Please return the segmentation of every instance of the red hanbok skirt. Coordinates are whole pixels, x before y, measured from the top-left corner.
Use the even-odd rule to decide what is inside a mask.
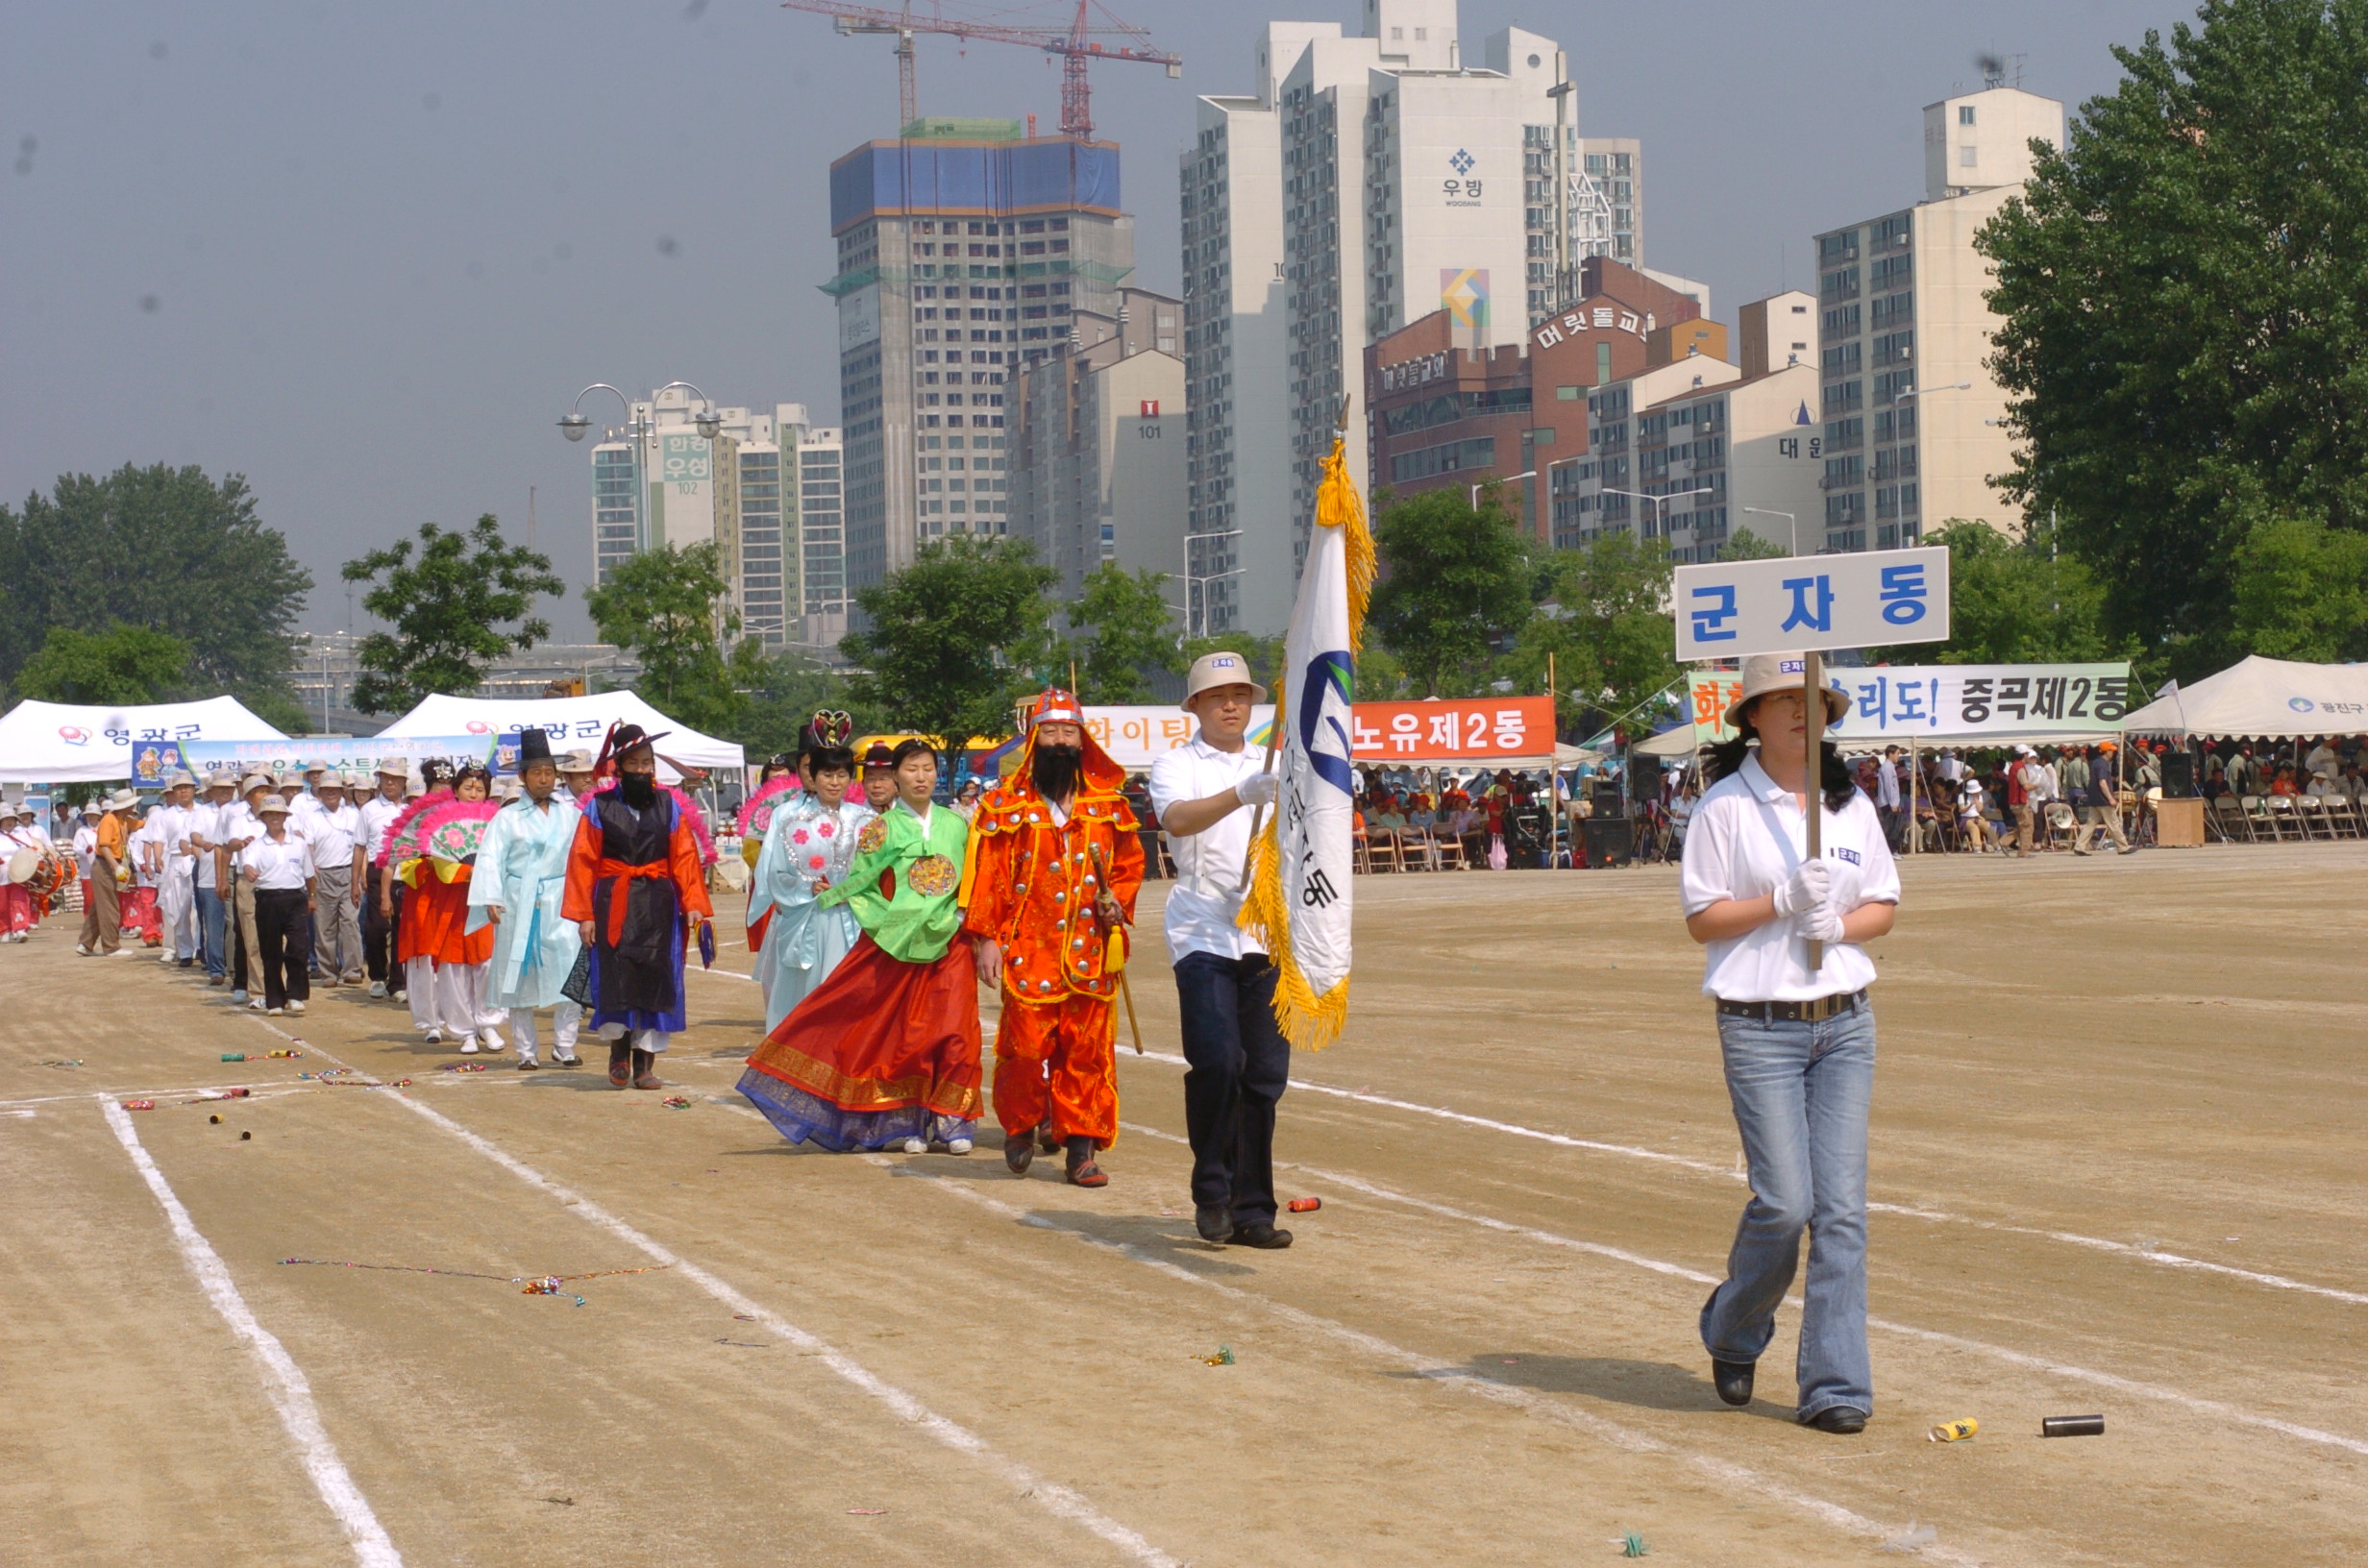
[[[923,964],[901,962],[881,950],[867,934],[751,1057],[738,1088],[788,1139],[842,1152],[916,1137],[934,1142],[972,1138],[983,1107],[981,1068],[982,1046],[973,949],[958,937],[938,960]]]

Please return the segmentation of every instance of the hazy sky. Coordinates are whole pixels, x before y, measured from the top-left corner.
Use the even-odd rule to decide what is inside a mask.
[[[0,492],[12,502],[68,473],[163,460],[244,473],[318,583],[306,628],[347,624],[339,563],[431,520],[457,527],[491,509],[521,538],[535,487],[539,544],[573,583],[589,576],[589,465],[554,426],[582,385],[606,380],[634,392],[681,378],[727,405],[800,401],[835,419],[837,388],[826,180],[833,157],[896,128],[896,77],[886,39],[836,37],[828,20],[755,0],[382,0],[375,4],[30,0],[0,10]],[[1720,319],[1746,299],[1808,280],[1807,236],[1920,197],[1922,105],[1978,84],[1977,54],[2022,55],[2023,86],[2077,105],[2118,78],[2107,47],[2193,14],[2187,0],[1997,0],[1980,7],[1880,0],[1723,0],[1592,7],[1465,0],[1467,39],[1513,22],[1561,39],[1570,54],[1584,133],[1642,138],[1647,263],[1708,282]],[[1193,95],[1246,90],[1253,32],[1268,15],[1337,19],[1355,31],[1357,0],[1262,8],[1235,0],[1113,3],[1188,62],[1179,83],[1151,66],[1102,65],[1095,76],[1098,134],[1122,143],[1143,284],[1176,288],[1176,155],[1191,136]],[[922,40],[922,111],[1057,118],[1058,71],[1046,56],[1014,47]],[[579,594],[556,617],[561,636],[589,635]],[[1059,25],[1058,3],[1005,12],[1028,25]]]

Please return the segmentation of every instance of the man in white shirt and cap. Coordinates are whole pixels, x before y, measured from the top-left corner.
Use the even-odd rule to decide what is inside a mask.
[[[192,968],[201,947],[194,898],[196,855],[188,841],[194,813],[195,779],[189,772],[176,772],[167,778],[163,801],[151,820],[161,866],[158,883],[159,914],[162,942],[159,962],[168,967]]]
[[[562,754],[557,760],[559,780],[553,796],[564,804],[580,808],[594,788],[595,759],[589,750],[576,749]]]
[[[199,942],[210,987],[227,986],[229,966],[228,890],[230,873],[222,821],[235,798],[236,776],[224,771],[209,774],[204,791],[192,803],[185,836],[192,851],[192,898]]]
[[[1177,870],[1163,921],[1178,991],[1183,1052],[1189,1065],[1184,1083],[1196,1229],[1204,1239],[1271,1249],[1290,1246],[1292,1234],[1275,1226],[1272,1144],[1276,1106],[1288,1084],[1291,1051],[1272,1016],[1277,971],[1254,937],[1239,928],[1252,807],[1273,807],[1280,782],[1245,740],[1254,706],[1268,697],[1239,653],[1212,651],[1194,662],[1182,706],[1199,722],[1196,739],[1155,760],[1148,780],[1151,801]]]
[[[389,827],[406,812],[409,766],[407,758],[382,758],[371,776],[377,792],[359,804],[358,837],[365,868],[360,909],[362,949],[371,997],[406,1000],[405,970],[396,954],[403,887],[392,867],[380,864]]]
[[[314,803],[297,829],[310,844],[315,869],[312,968],[326,984],[359,984],[363,973],[363,951],[358,914],[363,879],[360,810],[347,798],[348,775],[328,769],[312,787]]]
[[[231,854],[232,870],[225,887],[231,925],[231,1002],[242,1004],[251,1000],[251,989],[259,985],[260,954],[253,883],[235,874],[238,855],[265,833],[259,811],[261,801],[275,791],[270,775],[259,771],[241,780],[240,798],[224,811],[220,824],[224,845]]]

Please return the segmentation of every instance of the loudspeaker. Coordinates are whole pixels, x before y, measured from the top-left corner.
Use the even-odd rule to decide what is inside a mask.
[[[1594,868],[1632,863],[1634,856],[1634,825],[1629,820],[1597,816],[1583,821],[1583,833],[1589,867]]]
[[[1606,780],[1598,776],[1591,784],[1590,797],[1592,804],[1594,820],[1616,819],[1625,816],[1624,795],[1619,784],[1616,780]]]
[[[1640,760],[1632,757],[1626,774],[1629,796],[1636,808],[1630,815],[1641,816],[1643,807],[1659,802],[1665,771],[1657,760]]]
[[[2163,752],[2158,758],[2164,796],[2168,798],[2193,798],[2197,793],[2194,754],[2187,749]]]

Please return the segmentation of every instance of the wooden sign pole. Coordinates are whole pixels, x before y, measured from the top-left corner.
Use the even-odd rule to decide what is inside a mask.
[[[1804,687],[1803,692],[1806,749],[1806,838],[1808,858],[1819,858],[1822,839],[1821,755],[1826,717],[1823,697],[1822,661],[1819,651],[1806,651],[1803,661]],[[1806,967],[1813,972],[1821,968],[1825,943],[1813,939],[1807,943]]]

